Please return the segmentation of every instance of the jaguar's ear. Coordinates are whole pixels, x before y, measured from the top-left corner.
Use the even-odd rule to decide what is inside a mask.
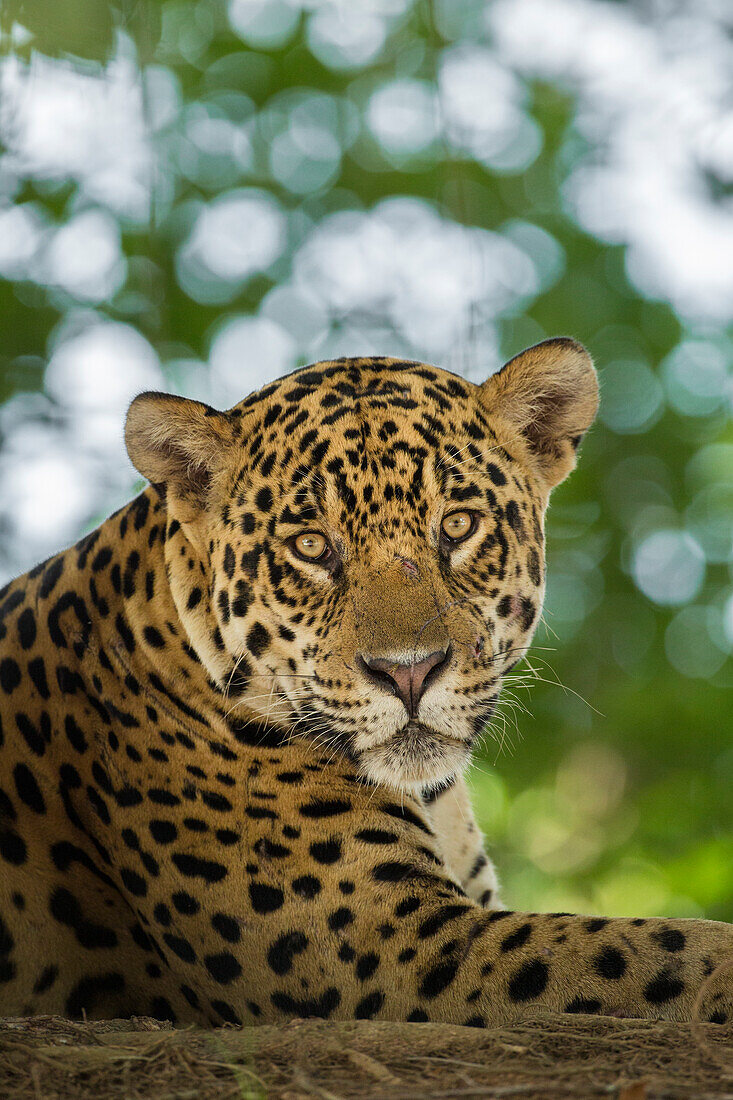
[[[160,393],[148,392],[136,396],[129,408],[125,428],[125,442],[131,461],[139,472],[156,486],[163,484],[178,498],[198,510],[206,504],[211,479],[221,467],[223,454],[233,439],[233,423],[229,416],[197,401]]]
[[[583,346],[570,338],[554,338],[542,342],[518,354],[479,387],[480,401],[497,419],[503,421],[513,435],[521,438],[533,463],[550,489],[563,480],[575,466],[577,446],[593,421],[598,407],[598,381],[590,356]]]

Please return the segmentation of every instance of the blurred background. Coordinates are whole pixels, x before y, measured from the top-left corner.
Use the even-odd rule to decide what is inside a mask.
[[[510,906],[641,915],[733,917],[733,434],[730,417],[733,394],[733,13],[727,0],[433,0],[3,0],[0,22],[0,580],[7,580],[95,526],[142,487],[124,451],[122,431],[126,403],[141,389],[165,389],[226,407],[281,373],[322,357],[376,353],[421,358],[479,381],[517,351],[547,336],[570,333],[591,348],[603,376],[600,420],[584,445],[580,470],[553,497],[549,522],[549,582],[546,613],[529,661],[519,668],[473,775],[478,813],[500,866]]]

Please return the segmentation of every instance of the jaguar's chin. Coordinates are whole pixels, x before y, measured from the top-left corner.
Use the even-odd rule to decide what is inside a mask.
[[[366,749],[360,754],[359,761],[363,774],[373,782],[403,790],[420,790],[453,777],[468,765],[470,757],[470,743],[443,733],[416,721],[410,721],[406,726],[378,745]]]

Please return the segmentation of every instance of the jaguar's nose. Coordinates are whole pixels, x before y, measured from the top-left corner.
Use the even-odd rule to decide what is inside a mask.
[[[357,654],[357,664],[365,676],[373,683],[390,691],[401,699],[411,717],[415,717],[420,700],[426,691],[438,678],[448,665],[451,651],[450,645],[447,649],[438,650],[415,662],[397,662],[392,659],[365,654]]]

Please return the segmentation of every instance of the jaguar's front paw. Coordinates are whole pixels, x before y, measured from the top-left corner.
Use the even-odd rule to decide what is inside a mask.
[[[718,1024],[728,1024],[733,1023],[733,954],[718,965],[702,984],[693,1009],[693,1020]]]

